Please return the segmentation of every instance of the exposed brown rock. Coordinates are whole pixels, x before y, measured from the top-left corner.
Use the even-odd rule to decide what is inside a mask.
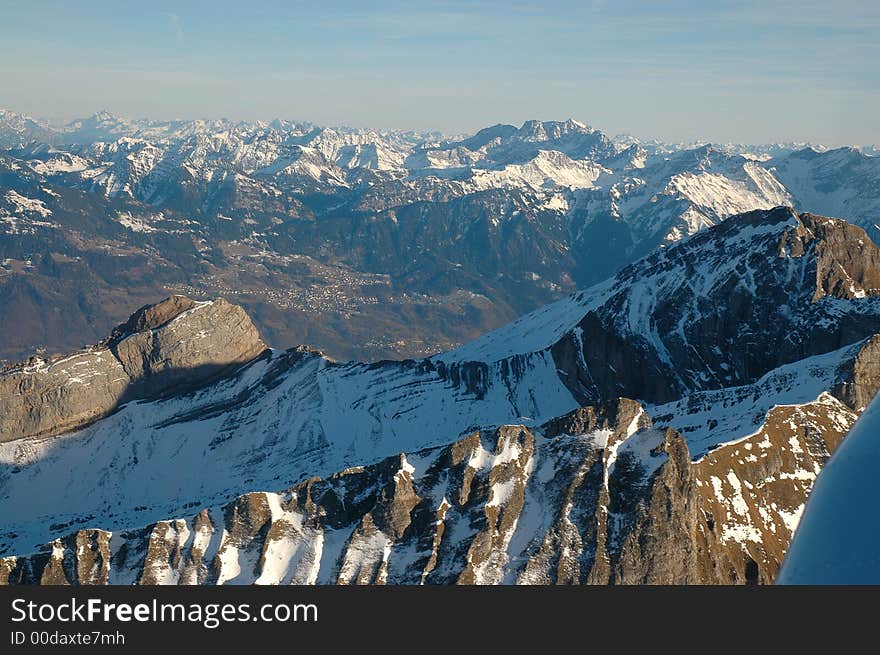
[[[846,379],[837,389],[833,390],[833,394],[851,408],[859,412],[863,410],[880,389],[880,335],[876,335],[869,338],[854,359],[847,364]]]
[[[138,584],[147,585],[162,584],[177,578],[182,564],[182,547],[188,536],[188,530],[185,521],[160,521],[155,525],[150,536],[143,572]]]
[[[0,558],[0,584],[193,584],[232,583],[449,584],[742,584],[773,581],[815,476],[856,419],[856,413],[827,393],[815,402],[774,408],[756,435],[719,447],[692,463],[685,440],[674,429],[655,430],[639,404],[623,398],[602,406],[584,407],[545,425],[539,435],[520,425],[473,433],[447,446],[389,458],[373,465],[348,469],[327,479],[312,478],[283,493],[247,493],[224,507],[114,535],[100,530],[83,530],[54,542],[36,556]]]
[[[76,533],[75,541],[76,547],[76,583],[80,585],[104,585],[108,583],[111,556],[109,545],[111,534],[103,530],[81,530]]]
[[[801,237],[807,241],[815,239],[817,263],[815,300],[829,296],[849,299],[880,294],[880,252],[862,228],[842,220],[805,213],[800,215],[800,219],[807,234]]]
[[[49,436],[80,428],[112,411],[125,402],[183,390],[206,383],[235,366],[251,361],[267,348],[244,310],[221,299],[208,303],[198,303],[182,296],[173,296],[163,302],[138,310],[127,323],[117,328],[110,340],[68,357],[45,361],[37,358],[0,374],[0,442],[35,436]]]
[[[192,542],[189,548],[185,548],[184,562],[180,577],[180,584],[187,585],[204,584],[211,578],[206,561],[206,550],[215,535],[215,530],[208,510],[203,510],[192,520],[194,534]]]
[[[679,433],[667,428],[664,435],[662,449],[669,457],[653,477],[644,499],[637,504],[631,529],[624,539],[618,553],[613,553],[609,582],[616,584],[692,584],[707,582],[699,576],[694,536],[696,529],[696,500],[694,490],[694,473],[686,443]]]
[[[746,439],[714,450],[693,465],[701,513],[697,542],[709,554],[703,565],[702,577],[705,581],[729,584],[752,582],[768,583],[774,579],[790,542],[793,530],[816,476],[857,418],[855,413],[827,393],[815,402],[799,406],[782,406],[772,409],[760,431]]]
[[[880,251],[862,229],[838,219],[796,213],[789,207],[740,214],[669,249],[657,252],[619,271],[612,291],[598,306],[590,307],[574,328],[564,333],[550,348],[561,381],[582,405],[602,403],[622,395],[660,404],[681,398],[696,390],[719,389],[753,383],[776,368],[858,342],[880,332],[880,323],[872,298],[880,295]],[[840,312],[832,299],[858,300]],[[742,233],[746,251],[736,242]]]
[[[631,426],[638,429],[651,427],[651,420],[640,403],[627,398],[616,398],[597,406],[583,406],[562,417],[551,420],[542,426],[542,431],[548,438],[564,434],[574,435],[587,433],[599,429],[611,429],[615,434],[615,439],[619,440],[625,437],[627,429]]]
[[[525,490],[530,475],[529,466],[534,453],[535,439],[531,432],[519,426],[504,426],[498,430],[494,456],[500,463],[491,468],[488,475],[489,495],[488,501],[484,503],[485,527],[473,538],[467,553],[465,566],[457,581],[461,584],[486,583],[490,584],[500,582],[507,562],[507,546],[525,503]]]
[[[16,557],[4,557],[0,559],[0,585],[8,585],[12,582],[10,579],[14,570],[15,570],[17,559]]]
[[[189,310],[196,306],[196,301],[182,295],[174,295],[159,303],[142,307],[132,314],[128,321],[118,326],[113,332],[110,341],[118,341],[132,334],[157,329],[169,322],[184,312]]]
[[[64,548],[60,539],[52,543],[51,554],[42,570],[40,581],[40,585],[70,585],[70,579],[66,570],[75,554]]]
[[[378,528],[395,540],[400,540],[411,523],[411,512],[419,503],[421,499],[415,492],[411,472],[404,467],[408,465],[405,456],[401,455],[401,468],[393,477],[393,491],[389,494],[387,488],[380,491],[377,508],[374,512]]]

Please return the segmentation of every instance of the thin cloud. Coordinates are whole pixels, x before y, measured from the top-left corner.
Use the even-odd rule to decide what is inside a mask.
[[[179,15],[174,13],[166,13],[164,14],[168,19],[171,27],[175,35],[178,42],[183,42],[183,31]]]

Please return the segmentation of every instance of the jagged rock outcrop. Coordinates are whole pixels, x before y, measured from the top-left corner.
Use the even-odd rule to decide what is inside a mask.
[[[840,385],[831,392],[847,405],[857,411],[861,412],[875,396],[880,388],[880,335],[875,335],[868,339],[853,358],[844,365],[844,378]]]
[[[699,534],[708,552],[716,554],[711,569],[704,572],[706,581],[728,582],[768,583],[773,581],[781,564],[816,476],[855,422],[857,414],[828,394],[823,394],[817,401],[799,406],[780,406],[771,410],[760,430],[745,439],[714,450],[693,464],[698,487],[700,529]]]
[[[336,362],[310,350],[270,351],[230,371],[228,362],[247,359],[263,348],[247,321],[223,303],[195,303],[181,298],[139,313],[100,346],[135,401],[98,420],[77,432],[53,438],[29,436],[0,443],[0,555],[10,555],[0,569],[10,581],[100,581],[107,560],[110,583],[510,583],[765,582],[773,580],[816,474],[880,383],[880,299],[873,279],[877,250],[843,222],[780,209],[738,216],[635,264],[608,281],[524,317],[459,349],[420,361]],[[7,372],[5,380],[34,373],[77,397],[83,377],[64,367],[96,354],[91,351],[49,364]],[[98,528],[110,536],[109,559],[94,536],[93,560],[79,568],[64,536]],[[29,420],[52,420],[51,416],[14,409]]]
[[[741,212],[785,204],[831,216],[845,217],[871,231],[880,211],[880,159],[847,147],[823,152],[777,145],[762,147],[613,142],[599,132],[575,121],[497,125],[445,143],[439,135],[328,128],[291,122],[131,121],[101,114],[59,130],[12,112],[0,112],[0,142],[13,149],[0,154],[0,303],[18,319],[0,338],[0,359],[17,360],[44,346],[69,350],[93,341],[129,313],[127,303],[140,304],[169,288],[246,303],[265,338],[280,346],[306,340],[340,360],[415,357],[451,347],[575,290],[607,278],[624,265]]]
[[[36,358],[0,373],[0,442],[35,436],[50,436],[79,428],[109,413],[125,402],[178,392],[211,381],[234,366],[251,361],[266,349],[249,317],[242,309],[221,299],[209,302],[197,302],[183,296],[173,296],[157,304],[141,308],[124,324],[117,327],[110,339],[73,355],[47,360]]]
[[[762,429],[747,439],[720,447],[693,463],[685,440],[675,429],[655,429],[642,406],[624,398],[605,405],[581,408],[536,430],[514,425],[474,432],[444,447],[390,457],[374,465],[350,468],[326,479],[312,478],[280,493],[248,493],[224,506],[203,509],[193,516],[160,521],[143,529],[119,531],[82,530],[52,543],[35,556],[0,558],[0,584],[275,584],[298,583],[375,584],[741,584],[773,581],[815,476],[853,422],[856,415],[827,393],[817,403],[773,409]]]
[[[803,212],[799,217],[801,225],[785,235],[780,245],[780,255],[803,256],[815,242],[816,258],[816,288],[813,301],[828,296],[843,298],[857,298],[880,293],[880,253],[863,229],[843,221]]]
[[[611,285],[600,285],[575,296],[585,309],[576,327],[566,332],[549,347],[569,389],[584,404],[623,395],[663,404],[698,389],[720,388],[752,383],[774,368],[841,347],[880,332],[877,298],[880,294],[880,251],[862,229],[838,219],[796,213],[786,206],[767,211],[753,211],[732,218],[681,243],[648,256],[620,271]],[[841,314],[839,300],[864,300],[856,311]]]
[[[62,538],[56,539],[45,551],[27,560],[16,560],[16,558],[0,558],[0,584],[83,585],[108,585],[111,558],[110,545],[111,533],[98,529],[93,530],[81,530]]]

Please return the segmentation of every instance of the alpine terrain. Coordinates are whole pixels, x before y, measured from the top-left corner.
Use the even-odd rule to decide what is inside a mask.
[[[874,149],[827,149],[803,144],[751,145],[669,144],[608,135],[579,121],[527,121],[520,126],[496,125],[462,136],[325,127],[281,120],[266,122],[130,120],[103,112],[59,127],[10,111],[0,111],[0,308],[17,318],[0,332],[0,363],[73,350],[102,339],[136,307],[175,294],[203,301],[221,297],[244,308],[268,343],[284,348],[307,343],[338,359],[419,358],[450,350],[542,306],[612,276],[624,266],[738,213],[784,205],[852,221],[875,238],[880,199],[880,162]]]
[[[423,135],[338,132],[282,123],[261,125],[124,123],[103,115],[56,132],[6,116],[3,182],[6,194],[4,309],[45,308],[59,297],[59,329],[78,330],[64,303],[79,302],[78,316],[97,316],[111,280],[131,274],[174,289],[184,277],[201,283],[140,309],[89,347],[58,356],[36,354],[0,372],[0,582],[11,584],[501,584],[768,583],[774,581],[817,475],[880,386],[880,251],[859,225],[790,208],[802,201],[848,210],[853,223],[870,224],[875,158],[852,152],[782,151],[765,160],[707,146],[668,152],[618,144],[577,122],[495,126],[465,139],[431,142]],[[283,330],[260,302],[233,303],[247,292],[228,279],[302,279],[319,286],[344,272],[352,284],[370,284],[392,317],[433,322],[451,343],[465,339],[467,331],[557,298],[499,329],[433,356],[370,362],[340,361],[308,347],[269,348]],[[352,308],[341,338],[358,348],[358,327],[385,310]],[[73,268],[94,284],[84,296],[69,287]],[[137,302],[157,290],[146,285],[113,302]],[[453,331],[443,332],[445,315],[463,316]],[[5,336],[9,353],[25,345]]]

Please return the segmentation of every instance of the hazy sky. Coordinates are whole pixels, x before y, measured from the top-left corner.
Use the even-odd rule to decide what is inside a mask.
[[[281,117],[330,124],[465,132],[499,122],[519,123],[528,118],[553,119],[577,118],[611,134],[626,132],[645,138],[729,141],[809,140],[831,144],[880,142],[880,5],[876,0],[693,1],[471,2],[306,2],[250,0],[246,2],[53,2],[0,0],[0,106],[56,119],[87,115],[101,108],[129,116],[164,118],[221,117],[248,119]]]

